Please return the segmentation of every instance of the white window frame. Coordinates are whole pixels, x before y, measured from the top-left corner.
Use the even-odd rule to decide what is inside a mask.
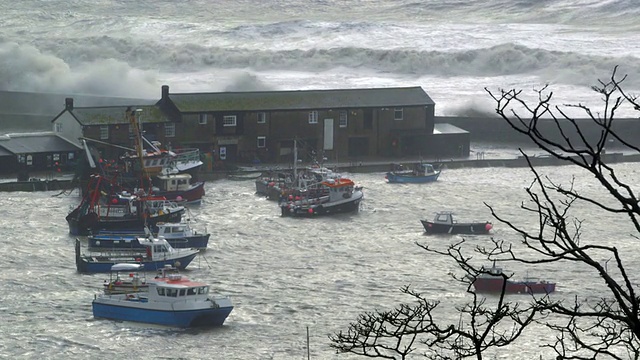
[[[165,137],[170,138],[176,137],[175,136],[175,123],[165,123],[164,126],[165,133]]]
[[[339,114],[339,127],[343,128],[348,126],[348,112],[345,110],[341,110]]]
[[[60,123],[55,123],[55,132],[62,132],[62,124]]]
[[[394,120],[399,121],[403,120],[403,108],[396,108],[398,107],[394,108]]]
[[[233,127],[237,126],[237,119],[236,115],[227,115],[223,117],[223,126],[226,127]]]
[[[318,122],[318,111],[314,111],[309,111],[308,120],[309,124],[317,124]]]
[[[208,114],[206,113],[201,113],[203,114],[199,114],[199,118],[198,121],[199,125],[203,125],[207,124],[208,116]]]
[[[264,136],[258,136],[257,139],[257,148],[266,148],[266,137]]]
[[[101,140],[105,140],[109,139],[109,126],[100,126],[100,138]]]
[[[266,123],[266,112],[258,112],[257,115],[257,122],[258,124],[262,124]]]

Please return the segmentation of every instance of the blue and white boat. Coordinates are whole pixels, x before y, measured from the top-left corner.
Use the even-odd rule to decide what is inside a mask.
[[[192,227],[190,222],[184,220],[180,222],[168,223],[157,223],[156,226],[158,230],[153,236],[166,239],[173,248],[195,248],[201,250],[207,249],[210,235],[206,230],[199,231]],[[137,239],[149,236],[150,232],[146,230],[142,232],[122,231],[101,231],[94,235],[88,237],[88,247],[93,250],[115,249],[140,249],[145,247]]]
[[[385,177],[388,183],[422,183],[433,182],[437,180],[441,172],[441,171],[434,168],[432,164],[422,163],[414,164],[413,170],[406,170],[401,166],[403,165],[393,164],[391,171],[387,172]]]
[[[212,326],[222,326],[233,309],[231,301],[227,296],[210,296],[210,287],[205,283],[191,281],[180,274],[170,274],[148,280],[148,292],[134,292],[127,294],[97,294],[92,303],[93,314],[95,318],[156,324],[182,328]]]
[[[148,238],[138,238],[138,242],[145,247],[141,249],[111,251],[92,251],[82,252],[80,239],[76,239],[75,250],[76,265],[78,272],[85,273],[106,273],[111,271],[113,265],[121,263],[143,264],[146,271],[154,271],[162,269],[166,266],[173,266],[179,269],[183,269],[187,267],[200,251],[197,249],[175,249],[168,243],[166,239],[160,238],[146,237]]]

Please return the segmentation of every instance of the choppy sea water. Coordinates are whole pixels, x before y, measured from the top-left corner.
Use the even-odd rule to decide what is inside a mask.
[[[450,259],[427,253],[417,246],[416,241],[442,249],[462,237],[425,236],[419,220],[431,217],[438,210],[453,210],[461,221],[490,220],[490,214],[484,203],[492,205],[499,214],[533,229],[538,219],[517,209],[527,199],[524,190],[531,182],[533,174],[528,169],[484,168],[445,170],[436,184],[385,184],[383,173],[345,174],[364,186],[365,196],[360,213],[321,218],[301,219],[281,217],[277,204],[254,194],[255,186],[252,181],[208,181],[203,205],[189,209],[192,217],[213,234],[209,249],[183,272],[189,277],[211,283],[216,291],[231,296],[235,308],[222,328],[182,330],[141,324],[92,319],[91,300],[100,290],[106,274],[82,275],[75,271],[73,237],[69,235],[64,216],[79,200],[77,193],[57,196],[58,192],[4,193],[0,197],[0,221],[7,234],[0,245],[3,269],[0,273],[0,310],[1,314],[0,358],[137,358],[306,359],[306,330],[310,332],[309,346],[311,359],[346,359],[354,356],[336,354],[329,346],[329,335],[345,329],[361,312],[390,308],[413,300],[399,292],[400,286],[411,285],[428,297],[444,302],[436,316],[445,323],[458,324],[459,316],[454,307],[470,300],[463,286],[451,279],[448,273],[461,273]],[[631,274],[638,274],[637,240],[631,236],[633,230],[626,220],[602,214],[592,206],[579,206],[572,213],[584,220],[583,241],[618,246]],[[512,264],[507,268],[522,276],[537,276],[558,283],[556,298],[588,298],[604,288],[604,284],[576,265],[563,263],[527,269]],[[531,330],[516,344],[495,354],[497,358],[519,359],[548,358],[540,345],[550,340]],[[541,168],[541,172],[566,185],[576,176],[575,186],[585,195],[605,198],[592,179],[570,166]],[[533,255],[518,244],[518,238],[504,225],[494,222],[494,238],[512,242],[523,255]],[[622,179],[636,187],[640,164],[616,164]],[[473,245],[489,245],[490,237],[466,237],[469,254]],[[515,301],[526,301],[526,297],[509,297]],[[482,264],[483,260],[477,256],[473,261]]]

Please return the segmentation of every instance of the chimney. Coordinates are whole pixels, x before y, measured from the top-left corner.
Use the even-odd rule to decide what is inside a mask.
[[[74,107],[73,100],[73,98],[66,98],[65,101],[65,110],[72,111]]]
[[[163,85],[162,88],[162,94],[161,100],[167,100],[169,95],[169,86],[167,85]]]

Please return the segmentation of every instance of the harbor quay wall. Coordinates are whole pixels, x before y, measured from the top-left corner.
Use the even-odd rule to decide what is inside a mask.
[[[390,170],[391,164],[395,163],[399,164],[408,165],[418,163],[421,161],[428,162],[441,169],[485,168],[490,167],[507,167],[511,168],[524,167],[528,167],[529,163],[524,156],[515,156],[511,158],[478,159],[474,158],[464,159],[453,159],[442,161],[432,161],[417,159],[404,159],[400,160],[388,159],[373,159],[365,161],[346,163],[324,163],[325,167],[336,170],[340,172],[357,173],[366,173],[385,172]],[[231,171],[221,171],[205,172],[200,174],[199,179],[207,181],[216,180],[228,177],[230,175],[255,174],[263,171],[276,170],[292,170],[292,168],[265,165],[261,167],[243,168]],[[634,162],[640,162],[640,154],[625,154],[620,152],[603,154],[602,158],[607,164]],[[551,156],[530,156],[529,160],[532,166],[559,166],[571,164],[565,160],[561,160]]]

